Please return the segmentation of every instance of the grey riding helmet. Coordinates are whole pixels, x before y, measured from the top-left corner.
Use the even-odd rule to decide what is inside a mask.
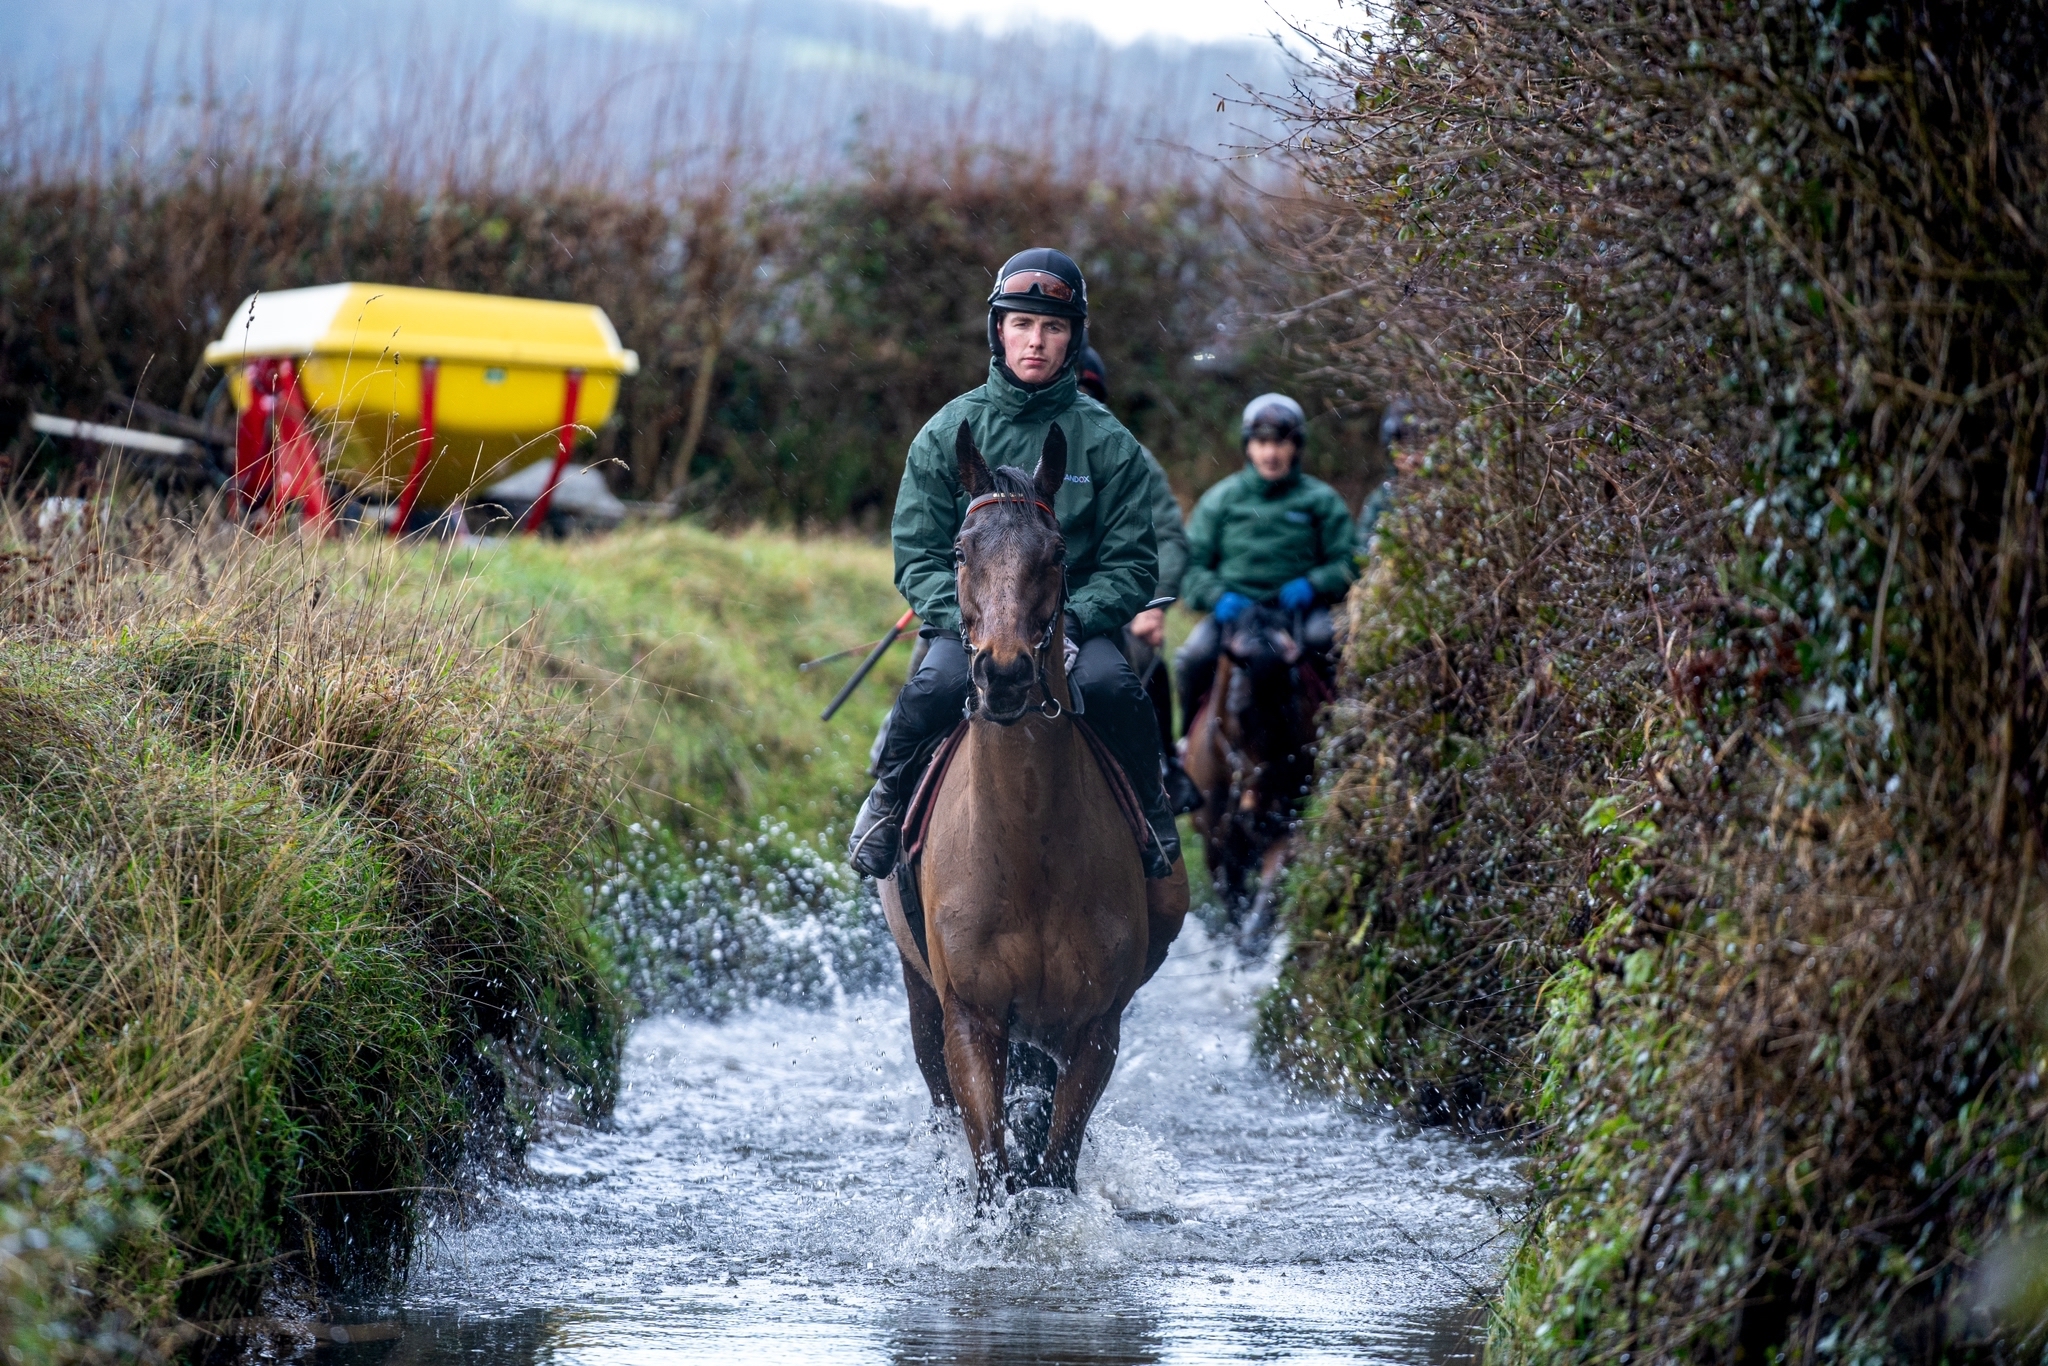
[[[1000,270],[988,299],[987,337],[992,357],[1001,362],[1005,359],[999,333],[1001,312],[1022,312],[1070,318],[1075,324],[1075,338],[1069,346],[1061,376],[1077,367],[1086,346],[1087,298],[1085,278],[1077,264],[1067,254],[1052,248],[1030,248],[1011,257]]]
[[[1306,447],[1306,415],[1300,404],[1288,396],[1278,393],[1268,393],[1253,399],[1244,409],[1241,422],[1241,447],[1247,450],[1252,439],[1290,440],[1295,443],[1297,461]]]

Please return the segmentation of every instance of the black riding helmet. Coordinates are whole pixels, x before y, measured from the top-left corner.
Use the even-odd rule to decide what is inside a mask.
[[[988,300],[987,337],[993,359],[1007,367],[999,333],[999,312],[1024,312],[1069,318],[1075,323],[1075,335],[1057,379],[1076,369],[1086,348],[1087,297],[1085,280],[1078,265],[1067,254],[1052,248],[1031,248],[1013,255],[1000,269]]]

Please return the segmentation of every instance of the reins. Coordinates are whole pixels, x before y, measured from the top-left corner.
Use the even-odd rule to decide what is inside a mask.
[[[1032,651],[1036,680],[1043,699],[1039,707],[1040,714],[1047,719],[1057,719],[1065,710],[1051,690],[1046,661],[1056,628],[1065,609],[1067,594],[1065,562],[1062,554],[1060,565],[1061,581],[1059,607],[1048,621],[1043,635]],[[983,508],[998,504],[1016,504],[1036,507],[1051,521],[1058,535],[1058,516],[1047,503],[1029,494],[1010,492],[990,492],[971,500],[963,515],[962,522]],[[962,638],[968,652],[970,676],[974,657],[980,651],[962,632]],[[972,693],[966,705],[972,707]]]

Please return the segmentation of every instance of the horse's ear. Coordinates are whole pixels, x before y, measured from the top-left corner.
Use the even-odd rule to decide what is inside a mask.
[[[1037,493],[1041,501],[1051,505],[1065,479],[1068,451],[1064,431],[1055,423],[1049,427],[1034,480]]]
[[[959,482],[970,498],[979,497],[991,491],[993,484],[992,477],[983,457],[976,447],[969,424],[963,421],[958,428],[955,445]]]

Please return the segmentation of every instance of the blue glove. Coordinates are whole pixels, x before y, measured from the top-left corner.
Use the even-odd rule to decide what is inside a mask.
[[[1231,591],[1226,591],[1218,601],[1213,611],[1214,618],[1221,624],[1229,624],[1253,605],[1252,600],[1244,595]]]
[[[1298,577],[1286,583],[1279,591],[1278,600],[1281,607],[1288,612],[1304,611],[1315,603],[1318,592],[1307,577]]]

